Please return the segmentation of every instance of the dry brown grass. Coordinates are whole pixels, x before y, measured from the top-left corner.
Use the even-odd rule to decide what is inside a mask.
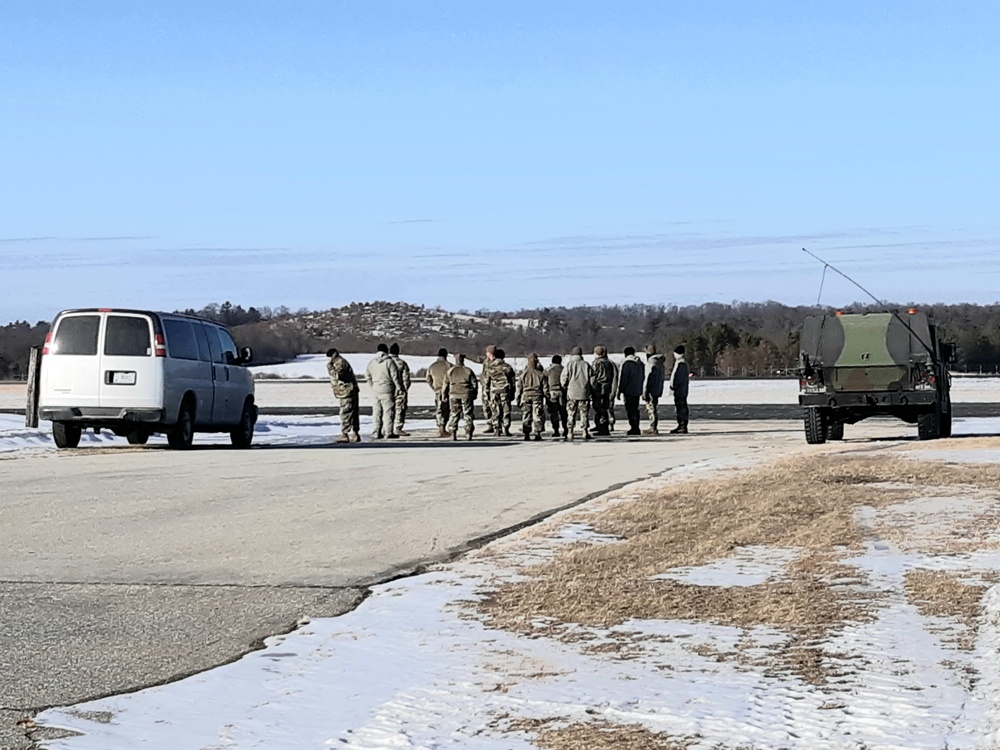
[[[995,490],[1000,484],[1000,466],[948,464],[885,456],[843,454],[800,457],[713,480],[688,481],[633,502],[619,504],[585,518],[598,533],[618,536],[622,542],[596,545],[584,543],[568,545],[549,562],[526,569],[527,580],[501,585],[478,608],[495,626],[530,635],[565,636],[565,622],[605,628],[633,619],[693,620],[744,627],[762,625],[784,629],[794,636],[781,661],[809,682],[823,682],[819,637],[852,621],[867,621],[876,602],[858,592],[863,583],[855,569],[838,562],[845,551],[861,549],[868,533],[854,521],[858,506],[882,507],[906,500],[929,487],[959,487]],[[788,547],[802,550],[801,558],[788,566],[783,577],[760,585],[740,587],[706,586],[653,577],[681,567],[699,566],[728,557],[736,547],[752,545]]]
[[[988,587],[983,584],[975,584],[964,581],[958,574],[946,571],[912,570],[906,574],[905,585],[909,601],[915,605],[924,616],[932,616],[953,619],[963,626],[964,633],[956,639],[957,646],[964,650],[972,650],[977,632],[981,600]]]
[[[685,750],[691,743],[652,732],[639,724],[617,725],[602,721],[564,725],[565,719],[550,718],[507,721],[500,722],[505,731],[536,734],[535,743],[540,750]]]

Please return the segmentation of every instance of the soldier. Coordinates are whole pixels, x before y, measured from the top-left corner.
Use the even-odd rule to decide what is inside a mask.
[[[330,378],[333,391],[340,404],[341,436],[336,439],[336,443],[360,442],[359,386],[353,369],[348,361],[342,357],[336,348],[332,348],[327,351],[328,361],[327,368]]]
[[[618,367],[607,357],[607,349],[601,345],[594,348],[595,359],[592,365],[594,372],[594,386],[593,403],[595,414],[595,426],[594,435],[610,435],[613,422],[613,412],[618,386]]]
[[[450,420],[447,428],[453,440],[457,440],[457,434],[459,422],[464,417],[467,439],[472,440],[474,429],[474,403],[478,389],[477,380],[474,372],[465,365],[465,354],[455,354],[455,360],[456,364],[447,371],[443,395],[449,400],[450,414]]]
[[[427,382],[435,396],[435,414],[439,431],[439,437],[448,437],[447,427],[450,413],[448,398],[444,394],[448,370],[452,367],[447,360],[448,351],[444,347],[438,350],[438,359],[427,368]]]
[[[408,437],[408,433],[403,430],[408,406],[408,391],[412,383],[410,366],[400,357],[400,347],[398,343],[392,343],[389,348],[389,353],[399,370],[403,386],[401,390],[397,391],[395,398],[395,427],[394,432],[397,436]]]
[[[671,430],[671,434],[688,434],[689,409],[687,402],[690,376],[688,364],[685,359],[685,348],[683,344],[674,348],[674,363],[670,378],[670,389],[673,395],[676,413],[677,427]]]
[[[564,437],[567,433],[567,426],[568,418],[567,411],[566,392],[562,385],[561,380],[563,370],[562,359],[561,355],[554,355],[551,360],[551,365],[545,372],[548,383],[548,410],[553,429],[553,437],[560,437],[560,426]]]
[[[658,414],[657,409],[659,400],[662,396],[665,374],[664,355],[656,353],[656,347],[650,343],[646,348],[647,359],[646,376],[644,391],[644,397],[651,426],[643,433],[647,435],[658,435]]]
[[[640,420],[639,405],[640,399],[644,392],[645,378],[644,366],[637,356],[633,347],[627,347],[624,351],[625,359],[620,370],[619,393],[623,398],[629,425],[628,435],[640,435]]]
[[[582,422],[585,441],[591,439],[589,424],[589,410],[594,388],[594,373],[592,367],[583,359],[581,347],[577,346],[572,349],[570,358],[563,370],[561,377],[561,384],[566,393],[569,428],[568,433],[564,433],[564,440],[573,440],[578,416]]]
[[[487,424],[484,434],[492,434],[494,430],[493,422],[494,424],[493,404],[489,389],[489,369],[495,360],[495,355],[497,347],[493,345],[486,346],[485,357],[478,357],[473,360],[483,365],[479,379],[481,390],[484,414]]]
[[[515,395],[516,383],[515,370],[505,362],[505,352],[501,349],[496,349],[494,359],[489,368],[487,387],[492,401],[493,423],[495,434],[509,437],[512,417],[511,412],[511,405]]]
[[[537,354],[531,352],[528,356],[527,368],[519,375],[517,382],[516,401],[521,410],[522,416],[522,429],[525,441],[530,440],[532,435],[532,426],[534,426],[534,440],[540,441],[545,424],[545,405],[549,396],[549,382],[538,360]]]
[[[394,431],[395,415],[395,402],[397,393],[403,389],[402,377],[394,360],[390,357],[387,345],[381,342],[377,348],[377,354],[367,367],[366,374],[374,395],[373,410],[373,439],[393,438],[397,437]]]

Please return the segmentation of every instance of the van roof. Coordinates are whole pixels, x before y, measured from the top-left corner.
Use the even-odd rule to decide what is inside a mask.
[[[181,313],[133,309],[127,308],[76,308],[64,310],[58,313],[56,319],[68,314],[85,313],[121,313],[154,316],[158,318],[164,316],[194,320],[222,327],[225,325],[209,319]]]

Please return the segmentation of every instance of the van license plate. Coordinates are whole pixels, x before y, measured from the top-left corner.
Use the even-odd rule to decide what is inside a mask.
[[[136,385],[136,372],[111,372],[111,383],[115,385]]]

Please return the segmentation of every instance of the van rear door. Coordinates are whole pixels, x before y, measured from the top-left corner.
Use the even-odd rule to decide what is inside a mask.
[[[139,313],[121,313],[114,312],[106,314],[101,350],[99,381],[100,393],[100,406],[115,408],[145,407],[150,408],[163,408],[163,358],[166,351],[161,338],[158,342],[154,337],[154,325],[151,316]]]
[[[100,374],[99,342],[102,314],[97,312],[65,313],[57,317],[51,336],[47,342],[43,353],[42,380],[40,401],[42,406],[89,407],[99,407],[100,392],[99,385]]]

